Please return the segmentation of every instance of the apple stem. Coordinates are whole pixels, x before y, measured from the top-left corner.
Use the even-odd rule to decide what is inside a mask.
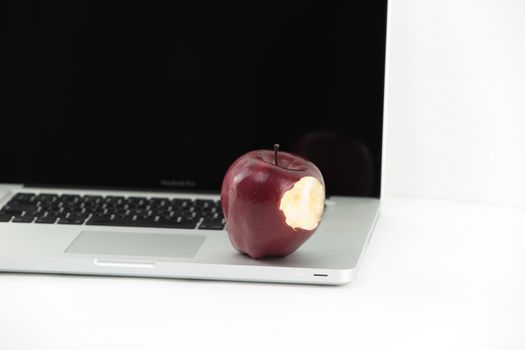
[[[279,166],[278,161],[278,153],[280,145],[278,144],[274,144],[274,148],[275,160],[275,165],[278,166]]]

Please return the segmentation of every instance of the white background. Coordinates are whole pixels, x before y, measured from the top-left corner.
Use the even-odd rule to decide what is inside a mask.
[[[384,193],[459,199],[525,207],[525,0],[392,0],[390,4],[391,26],[390,38],[386,144],[385,150]]]

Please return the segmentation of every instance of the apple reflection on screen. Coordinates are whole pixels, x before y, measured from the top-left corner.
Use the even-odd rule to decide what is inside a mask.
[[[293,147],[292,152],[302,156],[306,158],[318,166],[322,173],[325,180],[327,192],[334,193],[338,195],[365,196],[369,196],[373,193],[374,183],[374,160],[371,152],[365,144],[355,138],[347,137],[340,137],[335,132],[321,131],[315,131],[306,134],[297,141]]]

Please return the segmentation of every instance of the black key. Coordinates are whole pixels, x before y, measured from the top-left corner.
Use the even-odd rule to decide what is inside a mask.
[[[113,220],[115,220],[132,219],[133,217],[134,216],[130,216],[124,213],[115,213],[114,216]]]
[[[86,208],[91,209],[97,206],[97,204],[95,203],[87,202],[83,202],[81,205],[82,208]]]
[[[81,225],[84,223],[84,219],[75,219],[63,218],[58,221],[58,224],[66,224],[77,225]]]
[[[11,201],[5,206],[4,210],[21,211],[26,211],[31,212],[36,211],[37,207],[36,203],[31,203]]]
[[[195,211],[194,208],[186,208],[182,209],[174,210],[175,213],[180,215],[181,216],[186,216],[191,215],[196,212]]]
[[[105,215],[95,215],[90,218],[86,223],[86,225],[112,225],[114,224],[114,220],[113,220],[111,215],[103,214]]]
[[[169,206],[171,203],[171,201],[167,198],[154,197],[149,200],[148,203],[150,206],[161,207]]]
[[[80,195],[68,194],[64,194],[59,197],[59,199],[60,201],[72,203],[79,201],[81,197]]]
[[[12,199],[12,200],[19,201],[25,201],[30,202],[35,200],[36,195],[33,193],[17,193]]]
[[[216,212],[218,209],[214,206],[206,206],[204,207],[195,207],[195,210],[202,212]]]
[[[71,213],[76,212],[81,212],[82,210],[82,208],[78,208],[73,206],[65,206],[64,208],[63,206],[62,212],[67,212]]]
[[[219,218],[219,217],[218,213],[214,212],[203,212],[205,213],[200,213],[200,215],[199,216],[205,219],[214,219]]]
[[[16,216],[13,220],[13,222],[20,223],[28,223],[32,222],[35,218],[34,216],[30,215],[28,216]]]
[[[171,204],[176,208],[188,208],[194,206],[194,202],[192,200],[188,199],[183,199],[177,198],[171,200]]]
[[[205,218],[199,227],[202,228],[206,228],[211,227],[209,228],[216,227],[220,227],[220,229],[224,228],[224,219],[222,218]]]
[[[54,194],[44,194],[42,193],[36,196],[36,201],[47,203],[56,201],[58,199],[58,195]]]
[[[60,219],[67,218],[70,214],[71,213],[66,211],[62,211],[56,214],[56,216]]]
[[[7,214],[0,214],[0,222],[9,222],[11,220],[12,216],[13,215]]]
[[[134,220],[132,219],[139,220],[148,220],[155,221],[156,217],[155,215],[143,215],[141,216],[128,216],[127,219],[130,220]]]
[[[197,221],[201,218],[194,212],[175,212],[174,214],[173,212],[173,217],[178,218],[180,217],[181,219],[188,220],[197,220]]]
[[[197,220],[187,220],[178,218],[180,219],[163,219],[156,221],[142,220],[138,220],[132,223],[133,226],[148,227],[171,228],[177,228],[194,229],[199,221]]]
[[[117,226],[141,227],[155,227],[156,225],[154,218],[138,218],[135,220],[129,218],[125,219],[126,218],[123,219],[115,220],[114,225]]]
[[[146,206],[148,203],[148,199],[144,197],[129,197],[125,200],[128,205],[141,206]]]
[[[219,218],[207,218],[203,219],[203,223],[218,224],[224,224],[225,220],[223,218],[217,217]]]
[[[7,206],[6,206],[0,211],[4,214],[15,215],[20,215],[24,212],[21,210],[17,210],[11,209]]]
[[[157,213],[155,216],[161,219],[176,219],[177,217],[171,213]]]
[[[128,211],[129,215],[136,215],[140,216],[145,215],[149,213],[149,210],[143,209],[131,209]]]
[[[124,202],[125,198],[126,197],[120,196],[107,196],[102,200],[106,203],[119,204],[123,202]]]
[[[111,211],[116,215],[123,215],[127,213],[128,211],[127,209],[121,208],[115,208],[115,209]]]
[[[126,202],[127,208],[130,209],[145,209],[151,206],[148,200],[147,199],[143,199],[139,201],[136,201]]]
[[[159,220],[167,220],[176,219],[176,217],[174,217],[173,213],[167,213],[163,214],[159,214],[155,216],[159,217]]]
[[[67,219],[72,220],[85,220],[89,214],[75,213],[70,213],[68,217],[67,215]]]
[[[220,223],[207,222],[203,222],[199,225],[199,229],[218,230],[223,230],[224,228],[224,224]]]
[[[204,208],[206,208],[211,207],[215,205],[215,201],[211,200],[197,199],[195,201],[195,207]]]
[[[40,217],[36,219],[35,223],[52,224],[56,222],[57,218],[57,217],[50,216],[46,216],[44,217]]]
[[[45,211],[43,216],[58,216],[60,213],[59,209],[58,211],[50,210],[46,210],[48,211]]]
[[[99,195],[86,195],[82,197],[82,201],[86,203],[96,203],[101,201],[103,197]]]
[[[64,207],[80,207],[81,203],[82,202],[76,201],[72,199],[73,200],[65,200],[60,203],[61,206]]]
[[[148,207],[149,206],[144,203],[144,204],[126,203],[125,203],[124,207],[128,209],[144,209]]]
[[[100,207],[103,208],[109,209],[111,210],[115,208],[119,204],[112,202],[103,202]]]
[[[199,221],[199,219],[184,219],[180,220],[180,217],[177,221],[177,219],[159,220],[157,223],[157,227],[174,228],[176,228],[195,229]]]

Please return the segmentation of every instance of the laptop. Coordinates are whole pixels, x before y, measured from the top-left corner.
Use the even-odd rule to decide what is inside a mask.
[[[387,1],[338,2],[221,3],[212,1],[151,3],[141,2],[114,3],[72,2],[23,3],[9,0],[2,13],[0,148],[0,272],[127,276],[340,285],[354,280],[380,209]],[[318,165],[326,184],[325,214],[315,234],[291,254],[284,257],[253,259],[235,250],[229,240],[219,196],[223,176],[231,163],[244,153],[258,149],[272,149],[279,142],[282,151],[298,154]]]

